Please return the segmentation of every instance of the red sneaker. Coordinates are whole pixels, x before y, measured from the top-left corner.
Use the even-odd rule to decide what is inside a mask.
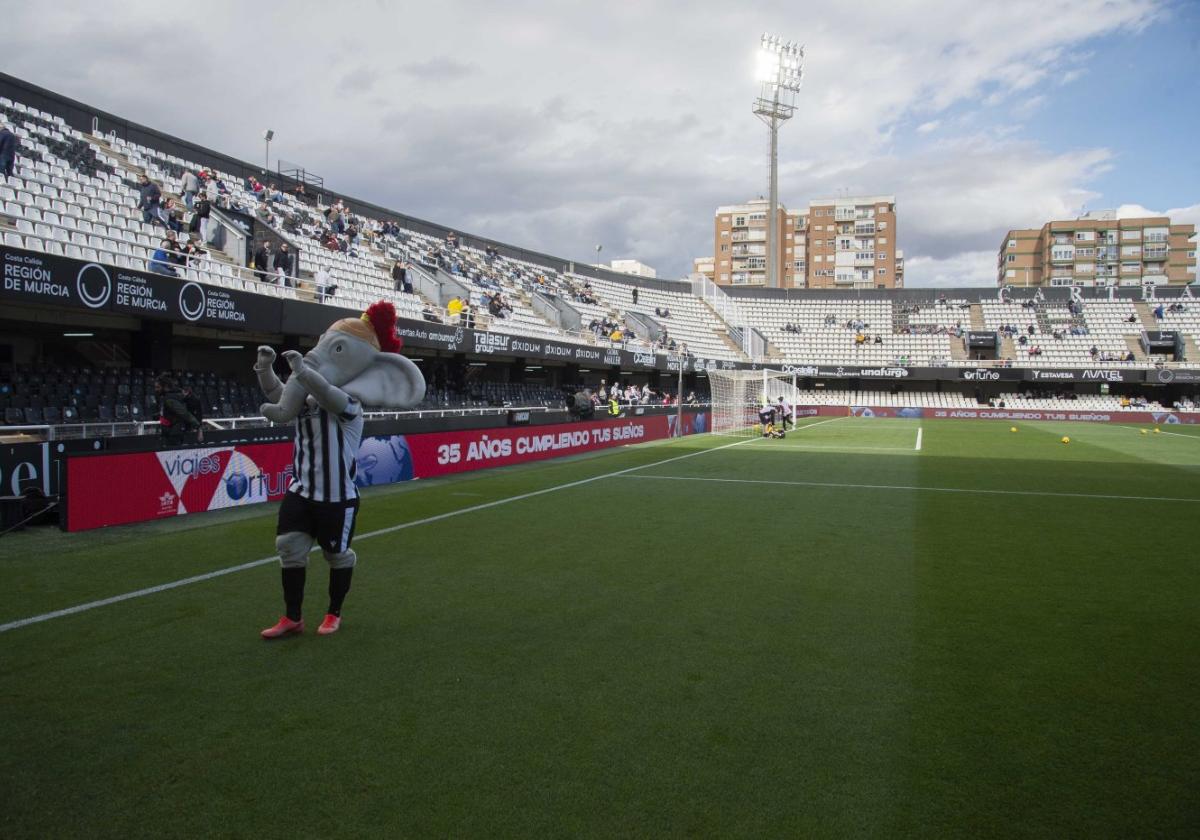
[[[278,622],[273,626],[265,629],[260,632],[263,639],[273,639],[293,634],[301,634],[304,629],[303,621],[294,621],[285,616],[280,618]]]
[[[340,627],[340,617],[332,614],[326,614],[322,622],[317,631],[318,635],[329,635],[338,631]]]

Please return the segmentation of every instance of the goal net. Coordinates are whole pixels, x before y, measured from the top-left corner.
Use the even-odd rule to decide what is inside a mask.
[[[712,370],[708,372],[711,395],[713,433],[733,436],[750,437],[761,434],[759,412],[766,405],[777,405],[781,398],[794,418],[799,395],[794,374],[766,369],[757,371],[732,371]]]

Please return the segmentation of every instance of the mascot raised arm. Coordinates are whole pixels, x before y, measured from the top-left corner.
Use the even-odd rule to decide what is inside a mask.
[[[272,639],[303,632],[302,608],[308,559],[314,544],[319,546],[329,566],[329,606],[317,633],[325,636],[340,629],[342,604],[349,590],[356,557],[351,546],[360,499],[355,482],[355,462],[362,436],[364,406],[395,411],[417,405],[425,395],[425,380],[416,365],[399,354],[402,345],[395,332],[396,313],[391,303],[383,301],[372,305],[361,318],[345,318],[334,323],[307,354],[289,350],[282,355],[292,371],[285,385],[274,373],[275,350],[260,346],[255,371],[268,403],[262,406],[262,415],[276,423],[294,423],[293,477],[279,509],[276,540],[286,613],[275,625],[262,631],[263,638]]]

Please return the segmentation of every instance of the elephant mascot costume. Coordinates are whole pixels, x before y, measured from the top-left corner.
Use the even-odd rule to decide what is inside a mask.
[[[308,557],[316,543],[329,565],[329,608],[317,632],[324,636],[340,629],[342,604],[349,590],[356,557],[351,545],[360,500],[355,482],[356,459],[362,435],[364,406],[392,411],[410,407],[424,399],[425,381],[418,367],[398,353],[402,345],[395,332],[396,313],[391,303],[383,301],[372,305],[361,318],[344,318],[334,323],[307,354],[289,350],[282,355],[292,371],[285,385],[274,373],[275,352],[269,347],[260,347],[254,370],[269,402],[260,408],[263,416],[276,423],[294,423],[294,448],[291,481],[279,510],[276,543],[282,569],[281,575],[286,613],[277,624],[262,631],[263,638],[271,639],[303,632],[302,607]]]

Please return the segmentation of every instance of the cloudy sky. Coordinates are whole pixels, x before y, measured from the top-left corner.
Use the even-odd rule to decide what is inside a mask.
[[[454,227],[569,258],[592,261],[598,243],[606,258],[638,258],[670,277],[687,273],[693,256],[712,253],[713,209],[767,192],[767,132],[752,114],[754,49],[763,30],[807,45],[806,79],[796,116],[780,133],[780,196],[791,207],[841,192],[897,195],[900,246],[906,253],[909,286],[994,283],[995,252],[1005,231],[1077,214],[1081,208],[1168,211],[1179,220],[1200,222],[1200,4],[1190,0],[1028,0],[903,0],[853,5],[802,2],[453,2],[207,2],[197,6],[0,0],[7,31],[1,70],[153,127],[255,162],[262,158],[261,130],[276,130],[272,153],[324,176],[328,187]]]

